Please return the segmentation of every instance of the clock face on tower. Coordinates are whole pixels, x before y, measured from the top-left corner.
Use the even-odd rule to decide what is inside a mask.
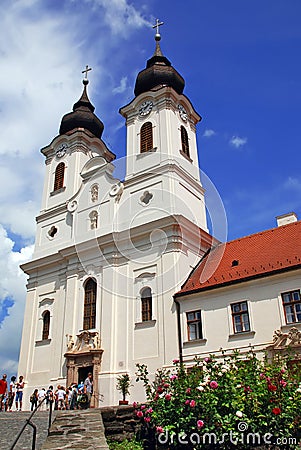
[[[63,157],[65,155],[67,147],[67,144],[62,144],[57,148],[56,152],[56,156],[59,158]]]
[[[145,101],[140,105],[139,110],[139,114],[140,116],[144,116],[150,113],[152,109],[153,105],[153,102],[149,100],[150,101]]]
[[[179,104],[178,106],[179,114],[182,119],[182,120],[187,121],[188,116],[186,111],[184,107],[183,106]]]

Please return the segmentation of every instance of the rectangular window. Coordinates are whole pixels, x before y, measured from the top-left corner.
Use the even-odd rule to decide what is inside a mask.
[[[186,313],[187,315],[187,319],[188,339],[189,341],[193,340],[202,339],[202,332],[201,315],[201,311],[195,311]]]
[[[246,301],[243,302],[240,302],[232,304],[231,303],[231,308],[234,334],[235,333],[247,332],[250,331],[250,322],[249,317],[248,306]]]
[[[292,291],[281,294],[282,296],[283,305],[285,314],[286,322],[288,324],[294,323],[301,322],[301,307],[300,290],[294,290],[296,291]]]

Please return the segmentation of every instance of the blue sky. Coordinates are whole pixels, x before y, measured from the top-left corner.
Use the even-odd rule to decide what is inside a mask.
[[[218,190],[225,207],[228,223],[228,238],[232,239],[275,226],[275,216],[294,211],[301,217],[300,195],[301,191],[300,159],[301,75],[300,49],[301,45],[301,2],[297,0],[227,0],[188,0],[184,2],[168,0],[59,0],[3,0],[0,22],[0,115],[2,127],[0,146],[0,269],[2,274],[0,282],[0,369],[12,373],[16,371],[24,305],[26,278],[17,267],[31,255],[35,231],[35,217],[39,211],[45,163],[39,150],[48,144],[58,132],[61,118],[79,97],[82,89],[81,72],[87,63],[94,69],[90,72],[89,96],[105,126],[103,139],[118,158],[125,155],[125,125],[117,110],[132,99],[135,78],[154,51],[154,32],[151,27],[157,17],[163,21],[161,49],[185,79],[185,92],[203,119],[197,128],[200,166]]]

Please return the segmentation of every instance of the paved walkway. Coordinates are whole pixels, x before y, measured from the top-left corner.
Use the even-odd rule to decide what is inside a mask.
[[[32,414],[28,411],[20,412],[15,411],[13,412],[0,412],[0,446],[1,450],[9,450],[19,432],[23,426],[26,420]],[[32,420],[37,427],[37,433],[36,450],[40,450],[47,436],[48,422],[49,413],[45,411],[38,411],[34,416]],[[18,443],[14,448],[14,450],[28,450],[32,448],[32,427],[27,427]]]
[[[42,447],[42,450],[48,450],[52,449],[61,450],[67,449],[88,450],[92,450],[96,449],[107,450],[109,449],[105,438],[104,429],[101,413],[99,409],[89,409],[87,410],[61,411],[57,412],[56,418],[50,430],[50,434]]]

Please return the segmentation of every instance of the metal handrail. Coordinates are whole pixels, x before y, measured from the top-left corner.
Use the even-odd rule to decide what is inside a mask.
[[[9,450],[13,450],[24,431],[28,425],[32,427],[33,431],[32,444],[31,450],[35,450],[36,446],[36,442],[37,428],[36,426],[31,420],[34,415],[41,406],[46,400],[49,400],[50,407],[49,408],[48,429],[47,433],[49,436],[49,433],[52,421],[52,410],[53,400],[52,396],[46,395],[44,399],[38,403],[37,407],[35,408],[29,417],[26,421],[24,425],[16,437],[16,438]]]

